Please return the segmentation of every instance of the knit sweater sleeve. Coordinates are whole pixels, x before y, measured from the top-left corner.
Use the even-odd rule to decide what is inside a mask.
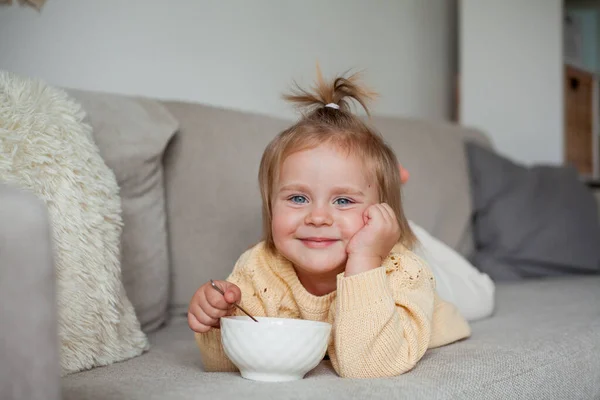
[[[432,333],[432,322],[435,304],[435,284],[433,276],[425,264],[410,251],[399,253],[391,253],[382,267],[349,277],[338,276],[336,301],[332,304],[329,319],[333,326],[333,339],[330,344],[329,355],[334,368],[341,377],[367,378],[399,375],[412,369],[425,353],[428,347]]]
[[[213,328],[205,333],[195,333],[195,339],[200,351],[201,357],[206,372],[236,372],[237,368],[229,359],[224,351],[221,340],[221,331],[217,328]],[[240,304],[245,309],[254,316],[265,316],[265,309],[260,297],[255,295],[255,290],[249,272],[248,264],[251,250],[249,250],[240,257],[235,266],[227,281],[232,282],[240,288],[242,294]],[[232,315],[245,315],[236,308],[235,308]]]

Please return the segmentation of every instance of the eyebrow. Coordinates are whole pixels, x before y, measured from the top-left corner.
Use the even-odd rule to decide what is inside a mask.
[[[364,196],[364,193],[360,190],[351,186],[335,186],[332,190],[333,193],[338,194],[348,194],[358,196]]]
[[[342,194],[346,194],[358,196],[364,196],[364,193],[360,190],[356,188],[349,186],[334,186],[331,191],[337,195]],[[310,190],[306,185],[293,183],[291,184],[285,185],[279,188],[279,192],[286,191],[294,191],[307,192]]]
[[[283,186],[278,189],[279,192],[286,191],[297,191],[306,192],[308,191],[308,187],[304,185],[295,183],[291,183],[293,184],[288,184]]]

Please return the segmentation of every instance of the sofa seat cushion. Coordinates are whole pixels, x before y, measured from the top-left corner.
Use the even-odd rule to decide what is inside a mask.
[[[493,317],[473,323],[473,334],[470,339],[448,346],[429,351],[413,371],[398,377],[381,379],[357,380],[339,378],[326,360],[301,381],[279,384],[268,384],[249,381],[234,373],[204,373],[192,334],[183,318],[175,320],[167,327],[150,335],[152,347],[149,352],[135,359],[66,377],[63,381],[64,399],[193,399],[204,398],[297,399],[390,399],[402,393],[402,398],[419,399],[480,399],[484,398],[557,399],[587,399],[600,397],[600,316],[598,312],[600,277],[574,277],[500,284],[497,288],[497,310]]]

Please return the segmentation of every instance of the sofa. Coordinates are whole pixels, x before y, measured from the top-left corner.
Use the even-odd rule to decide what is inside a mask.
[[[136,247],[137,257],[149,265],[160,260],[161,266],[153,270],[122,271],[127,288],[151,347],[140,356],[60,377],[51,238],[48,217],[41,200],[15,187],[0,184],[0,292],[2,392],[9,399],[129,399],[223,399],[238,398],[267,399],[587,399],[600,398],[600,276],[579,275],[496,283],[495,309],[492,316],[471,322],[472,337],[451,345],[429,350],[413,370],[398,377],[362,380],[338,378],[327,359],[300,381],[284,383],[260,383],[242,379],[238,373],[205,373],[192,332],[187,325],[186,306],[195,289],[210,279],[225,279],[239,254],[260,239],[261,220],[257,173],[260,155],[268,141],[291,121],[184,101],[166,101],[76,90],[68,91],[83,104],[104,156],[116,170],[124,192],[136,173],[144,170],[143,182],[152,175],[152,185],[139,184],[134,194],[139,201],[149,192],[155,193],[147,205],[159,216],[144,223],[143,214],[128,232],[123,247],[129,252],[136,237],[153,237],[146,231],[164,228],[164,236]],[[374,117],[372,122],[391,145],[412,176],[403,193],[407,216],[466,258],[474,251],[472,198],[464,143],[475,142],[493,150],[493,145],[483,132],[447,122],[425,121],[406,118]],[[143,135],[158,126],[168,127],[173,133],[158,141]],[[133,119],[120,104],[143,104]],[[136,151],[129,153],[108,143],[115,140]],[[117,160],[111,152],[119,151],[126,155]],[[137,128],[139,138],[127,143]]]

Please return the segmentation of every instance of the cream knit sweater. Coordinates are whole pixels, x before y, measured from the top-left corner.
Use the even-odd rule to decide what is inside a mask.
[[[291,263],[279,255],[271,255],[262,242],[242,254],[228,280],[240,287],[242,294],[241,305],[252,314],[258,316],[293,318],[330,322],[333,326],[328,353],[335,371],[342,377],[367,378],[399,375],[412,369],[428,349],[445,345],[470,336],[470,326],[453,305],[442,300],[436,293],[434,277],[424,261],[400,244],[396,245],[381,267],[349,277],[337,276],[337,291],[323,296],[312,295],[301,284]],[[224,353],[219,330],[212,328],[209,332],[195,335],[206,371],[237,371]]]

